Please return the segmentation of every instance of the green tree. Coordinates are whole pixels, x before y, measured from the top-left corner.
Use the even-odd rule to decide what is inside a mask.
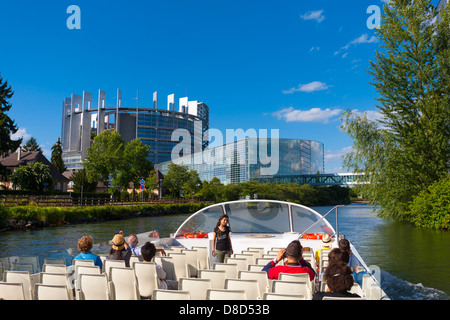
[[[38,151],[42,152],[42,150],[37,141],[34,137],[31,137],[22,147],[22,151],[31,152]]]
[[[381,119],[369,120],[365,114],[358,115],[348,111],[344,112],[342,128],[353,140],[353,152],[346,156],[344,160],[345,165],[356,172],[364,172],[366,184],[360,188],[363,197],[369,198],[380,205],[380,215],[402,220],[411,220],[409,204],[417,194],[448,173],[450,129],[449,124],[450,96],[450,23],[449,14],[450,6],[441,11],[442,22],[434,22],[436,11],[429,0],[406,1],[402,0],[392,0],[384,8],[383,22],[377,34],[382,43],[383,52],[376,52],[375,61],[370,62],[371,67],[369,71],[373,78],[373,84],[379,95],[377,108]]]
[[[187,179],[184,184],[183,187],[183,194],[184,194],[186,198],[192,198],[195,193],[199,191],[202,185],[202,182],[199,177],[198,173],[194,170],[190,170],[188,173]]]
[[[193,192],[195,192],[200,189],[201,182],[196,171],[189,170],[187,166],[170,163],[168,172],[164,177],[163,185],[166,189],[168,193],[174,197],[179,197],[182,195],[189,198],[191,197]]]
[[[97,184],[97,182],[90,182],[88,178],[87,173],[85,168],[82,169],[76,172],[71,175],[70,180],[74,182],[73,188],[74,192],[81,192],[83,189],[83,192],[95,192]]]
[[[95,182],[100,181],[104,183],[107,191],[108,191],[110,175],[114,179],[122,165],[124,149],[125,143],[120,134],[115,131],[106,130],[97,135],[94,140],[92,145],[88,148],[86,157],[83,161],[84,168],[85,168],[90,182]]]
[[[31,164],[17,168],[13,173],[11,177],[13,184],[23,190],[40,191],[40,192],[53,189],[53,178],[52,178],[49,166],[39,162],[36,162]]]
[[[421,227],[433,229],[437,229],[450,230],[450,175],[447,175],[440,180],[435,182],[425,190],[421,191],[419,195],[411,202],[410,206],[412,214],[412,221],[417,227]]]
[[[147,178],[145,180],[145,187],[151,197],[153,196],[152,190],[158,190],[159,193],[159,180],[157,175],[154,169],[152,169],[149,174]]]
[[[150,172],[153,168],[151,161],[147,160],[147,156],[149,151],[149,146],[142,143],[140,139],[134,139],[127,144],[124,148],[123,156],[122,161],[115,180],[115,185],[122,187],[127,188],[130,182],[133,184],[133,192],[136,187],[140,185],[139,181],[144,178],[149,176]]]
[[[22,142],[22,139],[14,140],[11,139],[11,135],[16,133],[18,129],[16,125],[12,119],[6,114],[11,109],[12,105],[9,101],[12,97],[14,93],[6,80],[3,79],[0,73],[0,156],[7,156],[11,152],[17,150]],[[4,168],[0,163],[0,173],[1,175]]]
[[[60,138],[59,136],[58,139],[56,143],[52,146],[51,151],[52,149],[51,158],[51,163],[56,167],[59,172],[63,173],[63,172],[67,170],[62,157],[62,152],[63,154]]]

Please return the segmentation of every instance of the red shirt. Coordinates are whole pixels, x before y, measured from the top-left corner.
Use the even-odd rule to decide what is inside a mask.
[[[308,262],[307,263],[304,259],[300,259],[299,264],[288,264],[281,266],[276,266],[274,261],[269,262],[262,270],[267,272],[269,279],[278,280],[279,273],[289,273],[293,274],[304,273],[308,273],[312,282],[315,276],[315,272],[311,267]]]

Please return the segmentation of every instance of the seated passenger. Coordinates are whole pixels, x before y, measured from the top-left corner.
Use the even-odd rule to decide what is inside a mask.
[[[347,264],[351,267],[355,281],[362,287],[362,282],[364,274],[368,274],[365,269],[360,262],[352,252],[351,249],[349,240],[345,239],[341,239],[338,244],[340,249],[347,252],[349,256],[349,260]]]
[[[125,261],[125,265],[126,267],[130,267],[130,263],[129,263],[132,253],[131,249],[128,245],[128,243],[124,240],[123,233],[121,230],[120,232],[116,233],[113,239],[112,240],[112,246],[109,252],[109,255],[105,258],[108,260],[123,260]]]
[[[343,263],[348,264],[349,260],[349,256],[347,252],[342,250],[338,248],[334,248],[329,252],[328,257],[328,265],[331,265],[337,263]],[[320,276],[319,280],[322,280],[322,277],[325,271],[321,270]]]
[[[331,249],[331,236],[328,234],[324,234],[322,238],[322,243],[323,247],[315,251],[315,259],[318,265],[320,262],[320,258],[321,250],[324,249]]]
[[[267,272],[269,279],[278,280],[279,273],[291,273],[295,274],[302,273],[308,273],[311,281],[315,278],[315,273],[310,264],[302,258],[302,246],[298,240],[294,240],[287,246],[286,250],[282,249],[278,251],[277,257],[268,263],[262,270],[263,271]],[[277,266],[275,265],[285,257],[287,257],[287,263],[282,266]]]
[[[93,238],[89,235],[85,236],[83,236],[78,242],[77,246],[78,248],[81,252],[73,259],[76,260],[93,260],[95,266],[99,266],[100,270],[102,270],[103,266],[101,259],[98,255],[93,254],[90,250],[92,249],[93,245]]]
[[[162,267],[162,266],[156,264],[156,268],[157,276],[160,288],[163,289],[177,290],[178,286],[178,285],[177,281],[167,280],[166,279],[166,273]],[[157,251],[157,250],[154,244],[149,242],[146,242],[141,248],[141,253],[143,258],[143,262],[152,262],[153,258],[154,258]]]
[[[322,300],[324,296],[335,297],[356,298],[360,298],[360,296],[349,292],[354,284],[354,280],[351,269],[348,265],[342,262],[337,262],[328,266],[324,274],[324,280],[326,281],[328,288],[325,292],[316,292],[313,297],[313,300]]]

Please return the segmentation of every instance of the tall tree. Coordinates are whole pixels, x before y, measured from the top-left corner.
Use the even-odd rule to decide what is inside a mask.
[[[139,181],[149,176],[150,172],[153,168],[151,161],[147,160],[147,156],[149,151],[149,146],[142,143],[141,139],[134,139],[127,144],[124,148],[122,166],[119,168],[118,173],[115,179],[115,184],[119,186],[127,188],[130,182],[133,186],[133,191],[140,184]]]
[[[119,169],[122,165],[124,148],[125,143],[120,134],[115,131],[106,130],[97,135],[94,140],[92,145],[88,148],[86,157],[83,161],[84,168],[85,168],[90,182],[95,182],[100,181],[104,183],[107,191],[108,190],[110,177],[115,178]]]
[[[18,148],[22,142],[22,139],[14,140],[11,139],[11,135],[16,133],[18,129],[16,125],[12,119],[6,113],[11,109],[12,105],[9,101],[12,97],[14,93],[6,80],[3,79],[0,73],[0,156],[5,156],[14,151],[18,149]]]
[[[42,152],[42,150],[37,141],[34,137],[31,137],[22,147],[22,151],[27,151],[29,152],[38,151]]]
[[[95,191],[97,184],[96,182],[90,182],[87,175],[86,170],[84,167],[83,169],[79,170],[71,175],[70,180],[74,182],[73,189],[74,192],[95,192]]]
[[[51,163],[57,168],[59,172],[64,173],[62,172],[66,171],[66,167],[63,160],[62,155],[63,152],[61,144],[60,137],[58,137],[58,139],[56,143],[52,146],[51,151],[52,149],[51,158]]]
[[[437,13],[430,0],[393,0],[384,6],[383,22],[377,31],[377,35],[382,42],[382,51],[376,52],[375,61],[370,62],[371,67],[369,71],[373,78],[373,85],[379,94],[377,109],[381,117],[374,121],[369,120],[366,115],[358,115],[348,111],[344,112],[342,129],[353,139],[353,152],[345,157],[344,162],[348,168],[358,172],[364,172],[368,183],[361,187],[363,195],[371,199],[380,205],[380,214],[402,220],[411,220],[409,204],[417,194],[442,177],[446,175],[449,168],[450,111],[450,31],[449,6],[441,10],[441,22],[435,20]]]
[[[190,170],[187,166],[170,163],[168,172],[164,177],[163,185],[166,189],[168,193],[174,197],[178,197],[182,195],[188,198],[191,198],[193,194],[201,189],[202,185],[201,181],[198,176],[198,173],[194,170]]]

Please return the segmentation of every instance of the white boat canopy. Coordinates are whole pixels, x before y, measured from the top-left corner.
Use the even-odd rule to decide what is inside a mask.
[[[226,214],[229,218],[230,228],[233,233],[263,233],[268,234],[297,233],[300,235],[304,233],[326,233],[332,235],[335,233],[334,229],[328,221],[324,217],[314,210],[305,206],[288,202],[277,201],[273,200],[238,200],[240,201],[225,202],[209,206],[202,209],[190,216],[178,229],[175,234],[176,238],[184,237],[188,234],[204,234],[213,231],[221,215]]]

